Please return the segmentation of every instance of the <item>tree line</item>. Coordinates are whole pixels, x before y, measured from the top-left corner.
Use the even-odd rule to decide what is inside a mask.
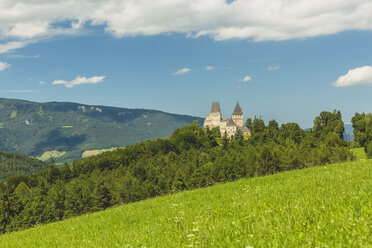
[[[169,138],[147,141],[76,161],[57,168],[53,162],[45,171],[31,175],[22,175],[14,176],[0,182],[0,233],[9,232],[28,228],[38,224],[53,222],[95,211],[103,210],[111,206],[128,203],[166,194],[213,185],[217,183],[232,181],[245,177],[252,177],[348,160],[354,158],[343,138],[344,125],[339,111],[321,113],[314,119],[314,127],[310,130],[304,130],[296,123],[278,124],[274,119],[267,124],[260,118],[247,119],[246,124],[251,130],[251,136],[246,140],[239,131],[232,140],[220,136],[219,128],[202,129],[197,121],[175,131]]]

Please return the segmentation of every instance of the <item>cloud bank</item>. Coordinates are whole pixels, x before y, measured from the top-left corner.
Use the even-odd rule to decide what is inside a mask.
[[[96,84],[101,82],[104,80],[105,76],[94,76],[89,78],[77,76],[74,80],[70,81],[61,80],[57,80],[53,81],[52,85],[63,85],[68,88],[71,88],[77,85],[84,84]]]
[[[336,33],[345,30],[372,30],[372,1],[368,0],[310,0],[238,0],[234,1],[218,0],[104,0],[87,1],[69,0],[30,1],[26,0],[1,0],[0,5],[0,53],[8,52],[39,40],[57,35],[80,33],[90,25],[103,25],[106,32],[116,37],[143,35],[155,35],[176,32],[185,34],[189,37],[210,36],[216,40],[239,39],[251,39],[255,41],[280,40],[309,37]]]
[[[172,73],[172,75],[181,75],[189,73],[191,70],[190,68],[182,68],[177,71]]]
[[[1,62],[0,60],[0,71],[2,71],[10,67],[11,65],[5,62]]]
[[[360,85],[372,85],[372,67],[370,66],[362,66],[364,67],[359,67],[348,71],[348,73],[339,77],[336,82],[333,83],[334,86],[339,87],[344,87]]]

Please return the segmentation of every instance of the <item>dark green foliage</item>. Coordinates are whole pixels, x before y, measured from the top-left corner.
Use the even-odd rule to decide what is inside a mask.
[[[355,115],[352,119],[352,125],[354,129],[354,137],[355,135],[354,142],[355,140],[357,146],[359,146],[364,147],[368,157],[372,159],[372,154],[371,150],[370,145],[372,142],[372,113],[367,114],[363,113],[362,114],[356,113],[355,114]]]
[[[47,164],[39,160],[17,153],[4,151],[0,151],[0,180],[4,179],[17,174],[28,174],[38,172],[46,168]]]
[[[187,125],[200,118],[182,115],[170,114],[159,111],[140,109],[131,109],[88,105],[73,103],[60,103],[56,102],[44,103],[38,103],[19,100],[0,98],[0,150],[12,151],[36,157],[41,155],[45,152],[55,150],[68,153],[55,159],[59,163],[81,158],[82,153],[87,150],[101,149],[124,146],[151,139],[169,136],[177,128]]]
[[[270,121],[267,127],[260,118],[255,118],[252,123],[252,135],[247,141],[237,136],[236,139],[230,140],[225,136],[221,139],[216,130],[202,129],[197,121],[188,126],[176,130],[169,138],[152,140],[101,154],[58,167],[53,163],[44,171],[33,176],[14,176],[0,183],[0,233],[27,228],[40,223],[52,222],[90,212],[102,210],[114,205],[131,202],[179,191],[209,186],[217,183],[231,181],[241,178],[272,174],[278,172],[304,168],[329,163],[344,161],[352,157],[347,147],[342,146],[337,132],[325,125],[321,131],[304,131],[295,123],[284,124],[279,128],[276,121]]]
[[[252,122],[253,122],[251,118],[247,118],[245,124],[246,127],[250,129],[252,128]]]
[[[367,145],[365,151],[366,149],[366,153],[368,158],[372,158],[372,141]]]
[[[319,116],[315,118],[313,130],[316,137],[323,139],[331,132],[336,134],[340,139],[340,140],[343,139],[344,128],[344,124],[342,120],[341,113],[340,111],[333,110],[335,111],[331,112],[325,111],[321,112]]]
[[[281,140],[282,139],[284,141],[288,139],[288,140],[292,141],[297,144],[299,144],[305,136],[306,135],[305,131],[301,129],[299,125],[296,123],[288,123],[286,124],[282,124],[279,134]]]
[[[235,134],[234,137],[235,140],[243,140],[244,138],[242,131],[239,129],[238,129]]]
[[[259,117],[259,118],[255,116],[254,119],[250,125],[249,129],[251,130],[251,135],[252,141],[256,142],[257,143],[261,143],[265,142],[266,136],[264,132],[265,130],[265,124],[261,117]]]
[[[279,128],[279,125],[277,121],[275,120],[271,120],[270,122],[269,120],[268,128],[272,129],[273,130],[277,130],[278,132]]]
[[[253,136],[253,134],[258,134],[263,132],[265,129],[265,124],[261,117],[259,117],[259,118],[255,116],[254,120],[253,120],[250,128]]]

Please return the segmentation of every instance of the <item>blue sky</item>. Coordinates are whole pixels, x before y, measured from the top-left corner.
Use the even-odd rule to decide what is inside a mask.
[[[24,99],[41,102],[52,101],[67,101],[98,105],[154,109],[175,113],[204,117],[208,114],[212,101],[220,101],[223,117],[229,117],[237,100],[242,106],[245,117],[262,116],[265,121],[276,119],[279,123],[296,122],[305,128],[312,126],[313,119],[323,110],[341,109],[346,124],[356,112],[372,112],[372,31],[368,28],[372,18],[365,17],[367,28],[359,28],[360,16],[355,27],[342,27],[336,30],[328,28],[320,32],[321,24],[307,27],[272,27],[261,27],[257,33],[235,30],[221,31],[220,27],[208,24],[206,29],[204,22],[177,25],[177,15],[163,21],[176,21],[170,27],[162,23],[154,25],[144,17],[135,16],[142,23],[137,29],[127,24],[126,15],[120,16],[120,23],[97,16],[80,18],[79,14],[64,17],[64,22],[48,16],[35,17],[27,23],[36,23],[32,26],[25,25],[27,18],[20,17],[18,22],[14,22],[9,18],[8,22],[0,27],[0,97]],[[250,27],[251,21],[243,19],[228,25]],[[290,7],[282,6],[286,12],[294,11]],[[210,7],[214,2],[201,0]],[[215,20],[223,22],[222,15]],[[213,13],[219,13],[217,6]],[[223,2],[220,8],[226,8]],[[298,21],[305,17],[296,17]],[[279,33],[274,30],[286,30]],[[346,6],[345,11],[352,7]]]

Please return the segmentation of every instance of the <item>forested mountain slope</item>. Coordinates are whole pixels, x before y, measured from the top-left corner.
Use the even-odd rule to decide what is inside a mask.
[[[66,160],[78,159],[85,150],[101,149],[126,146],[137,142],[155,138],[169,136],[175,129],[190,124],[193,120],[203,120],[196,117],[172,114],[154,110],[120,108],[114,107],[96,106],[74,103],[58,102],[40,103],[18,100],[0,98],[0,149],[17,152],[37,157],[47,152],[58,154],[59,157],[54,159],[62,162]]]
[[[0,151],[0,180],[4,179],[17,174],[27,174],[40,171],[47,168],[47,164],[39,160],[17,153],[4,151]]]

